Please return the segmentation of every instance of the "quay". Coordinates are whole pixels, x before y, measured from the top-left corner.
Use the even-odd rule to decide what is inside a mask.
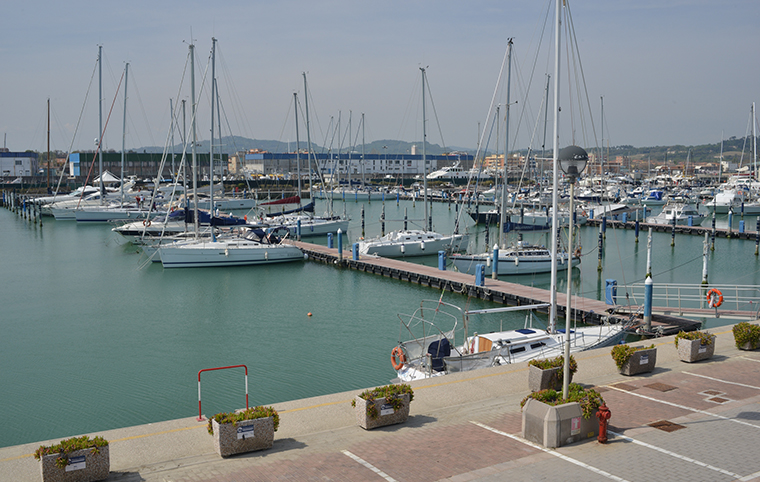
[[[352,259],[351,252],[340,254],[338,249],[294,240],[286,240],[286,242],[297,246],[312,260],[448,291],[507,305],[518,306],[551,303],[550,291],[501,280],[486,279],[483,286],[476,285],[474,276],[450,270],[441,270],[437,268],[395,259],[371,256],[363,256],[356,260]],[[643,319],[638,313],[638,306],[630,307],[609,305],[602,301],[572,295],[571,319],[588,324],[619,323],[628,324],[632,330],[644,327]],[[656,314],[657,308],[653,308],[652,323],[652,332],[658,335],[667,335],[699,329],[701,322],[673,315]],[[567,294],[557,292],[557,318],[564,320],[567,312]]]
[[[111,482],[159,482],[315,480],[328,481],[410,481],[491,482],[504,480],[627,481],[673,480],[706,481],[760,481],[760,458],[756,457],[760,436],[760,352],[737,351],[730,326],[719,328],[714,357],[692,364],[679,361],[672,337],[658,338],[656,368],[650,373],[628,378],[618,373],[608,347],[574,354],[579,368],[573,380],[600,392],[611,412],[608,443],[600,444],[595,438],[550,450],[522,439],[520,401],[529,393],[527,363],[517,364],[459,373],[410,383],[415,391],[408,422],[367,431],[357,426],[350,401],[360,390],[273,404],[282,418],[271,449],[221,459],[215,452],[204,422],[198,422],[190,412],[187,418],[89,434],[103,436],[110,442]],[[60,439],[0,448],[0,481],[33,482],[41,480],[39,462],[31,455],[40,444],[51,445]]]

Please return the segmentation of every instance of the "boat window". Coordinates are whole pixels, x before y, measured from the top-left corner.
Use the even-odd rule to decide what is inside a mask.
[[[526,347],[524,346],[518,346],[518,347],[510,349],[510,353],[512,354],[522,352],[526,350]]]
[[[543,342],[537,342],[539,343],[535,343],[531,344],[531,349],[536,349],[542,346],[545,346],[545,343]]]
[[[523,328],[524,329],[520,329],[514,330],[517,332],[523,334],[531,334],[536,333],[536,331],[531,329]]]

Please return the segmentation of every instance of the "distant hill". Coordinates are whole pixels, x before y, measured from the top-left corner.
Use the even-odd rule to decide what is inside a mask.
[[[257,149],[275,153],[293,152],[296,148],[296,142],[289,143],[280,141],[252,139],[239,136],[228,136],[222,138],[223,152],[230,155],[239,151]],[[394,140],[378,140],[366,144],[364,149],[367,154],[391,154],[410,153],[413,145],[416,145],[418,155],[422,153],[421,144]],[[474,151],[458,148],[449,148],[445,150],[437,144],[427,143],[425,152],[431,155],[438,155],[454,151],[467,152],[474,155]],[[135,152],[162,153],[164,148],[154,146],[134,149]],[[199,142],[197,148],[198,152],[209,152],[209,140]],[[312,147],[316,153],[328,152],[327,148],[312,143]],[[174,152],[181,152],[183,148],[182,144],[174,146]],[[300,140],[300,148],[305,149],[307,145],[306,140]],[[354,152],[360,153],[362,149],[361,143],[354,148]],[[344,147],[341,152],[346,152],[348,148]]]

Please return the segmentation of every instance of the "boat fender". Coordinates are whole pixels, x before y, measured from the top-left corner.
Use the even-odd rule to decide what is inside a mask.
[[[393,347],[391,354],[391,364],[395,370],[400,370],[404,365],[406,361],[406,358],[404,353],[400,346]]]
[[[515,265],[515,266],[519,266],[519,258],[517,257],[516,256],[514,261]]]
[[[724,298],[720,290],[713,288],[708,291],[706,297],[708,301],[708,306],[711,308],[717,308],[723,304]]]

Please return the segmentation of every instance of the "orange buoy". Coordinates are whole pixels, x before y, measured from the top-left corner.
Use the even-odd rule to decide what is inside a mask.
[[[312,315],[312,313],[310,312],[308,312],[307,316],[311,317]]]

